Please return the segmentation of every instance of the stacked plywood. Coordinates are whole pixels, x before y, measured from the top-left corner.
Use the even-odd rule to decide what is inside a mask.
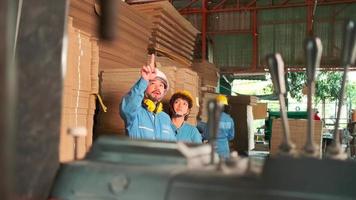
[[[307,133],[306,135],[307,129],[307,120],[303,119],[289,119],[288,122],[289,122],[290,130],[290,137],[292,141],[296,146],[296,149],[298,153],[302,153],[303,151],[304,146],[306,143]],[[277,154],[279,150],[279,146],[283,140],[283,127],[281,121],[281,119],[277,119],[273,120],[272,130],[271,145],[270,153],[271,155],[275,155]],[[314,131],[313,142],[316,144],[319,149],[319,154],[321,157],[321,150],[322,136],[321,138],[322,132],[322,122],[318,120],[314,121]]]
[[[152,27],[152,32],[150,40],[150,47],[161,53],[166,56],[183,64],[187,66],[191,66],[193,58],[194,49],[196,36],[199,32],[193,27],[193,25],[182,16],[179,13],[172,5],[169,1],[161,1],[160,2],[146,3],[144,4],[132,5],[134,8],[143,13],[148,15],[153,25]]]
[[[96,94],[98,93],[98,49],[97,40],[85,32],[72,27],[72,20],[70,17],[68,25],[68,36],[69,40],[68,57],[64,80],[62,108],[62,116],[60,140],[60,161],[71,161],[74,157],[74,137],[68,134],[68,130],[82,127],[87,129],[87,136],[78,139],[77,150],[77,154],[79,157],[83,157],[92,144],[92,133]]]

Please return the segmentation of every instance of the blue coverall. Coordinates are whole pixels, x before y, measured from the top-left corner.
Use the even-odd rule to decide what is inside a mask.
[[[176,135],[177,141],[180,141],[192,143],[202,143],[202,139],[201,135],[196,127],[184,122],[180,128],[175,128],[177,127],[173,124],[170,125],[172,125],[172,129],[176,132]]]
[[[234,122],[230,115],[222,111],[220,119],[219,128],[217,136],[216,145],[216,150],[219,155],[220,156],[226,158],[230,157],[229,141],[233,139],[235,135],[235,133]]]
[[[171,120],[168,114],[164,112],[160,112],[156,114],[149,111],[141,104],[144,98],[144,93],[148,85],[148,81],[142,78],[140,78],[137,83],[133,86],[127,95],[123,97],[122,101],[120,105],[120,114],[123,119],[125,123],[126,130],[128,134],[131,138],[138,139],[156,140],[167,141],[176,141],[175,133],[172,129],[171,124]]]

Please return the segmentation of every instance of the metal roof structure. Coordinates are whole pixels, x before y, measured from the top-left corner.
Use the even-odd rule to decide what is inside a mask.
[[[201,38],[205,38],[198,43],[198,57],[212,61],[220,68],[222,74],[247,73],[254,73],[266,71],[265,56],[270,53],[278,52],[282,54],[286,67],[290,71],[303,71],[305,67],[304,52],[303,47],[306,36],[317,36],[322,40],[323,46],[323,51],[321,67],[324,70],[340,70],[340,57],[342,46],[343,31],[342,29],[345,19],[356,19],[356,0],[170,0],[173,5],[201,32]],[[356,70],[355,66],[350,70]]]

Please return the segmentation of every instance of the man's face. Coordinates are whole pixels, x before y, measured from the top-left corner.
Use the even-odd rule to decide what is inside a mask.
[[[155,79],[154,80],[150,80],[147,88],[145,92],[146,96],[150,99],[156,102],[158,102],[164,97],[165,93],[165,86],[162,81]]]

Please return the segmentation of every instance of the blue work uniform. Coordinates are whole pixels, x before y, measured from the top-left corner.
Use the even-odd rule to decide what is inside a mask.
[[[174,124],[170,124],[172,125],[172,129],[175,131],[176,135],[177,141],[180,141],[192,143],[202,143],[202,139],[201,135],[196,127],[187,123],[184,122],[180,128],[177,128]]]
[[[229,141],[233,139],[235,135],[234,121],[233,120],[230,115],[222,111],[220,119],[219,128],[216,141],[216,152],[222,157],[227,158],[230,156]]]
[[[171,120],[168,114],[164,112],[154,113],[147,110],[142,104],[144,97],[144,93],[148,85],[148,81],[142,78],[140,78],[137,83],[133,86],[127,95],[123,97],[122,101],[120,105],[120,114],[123,119],[125,123],[126,130],[129,136],[134,139],[160,140],[163,141],[176,141],[175,133],[172,129],[171,124]]]
[[[200,133],[202,137],[203,142],[204,140],[208,140],[209,138],[207,128],[207,123],[202,121],[199,121],[197,124],[197,128]]]

